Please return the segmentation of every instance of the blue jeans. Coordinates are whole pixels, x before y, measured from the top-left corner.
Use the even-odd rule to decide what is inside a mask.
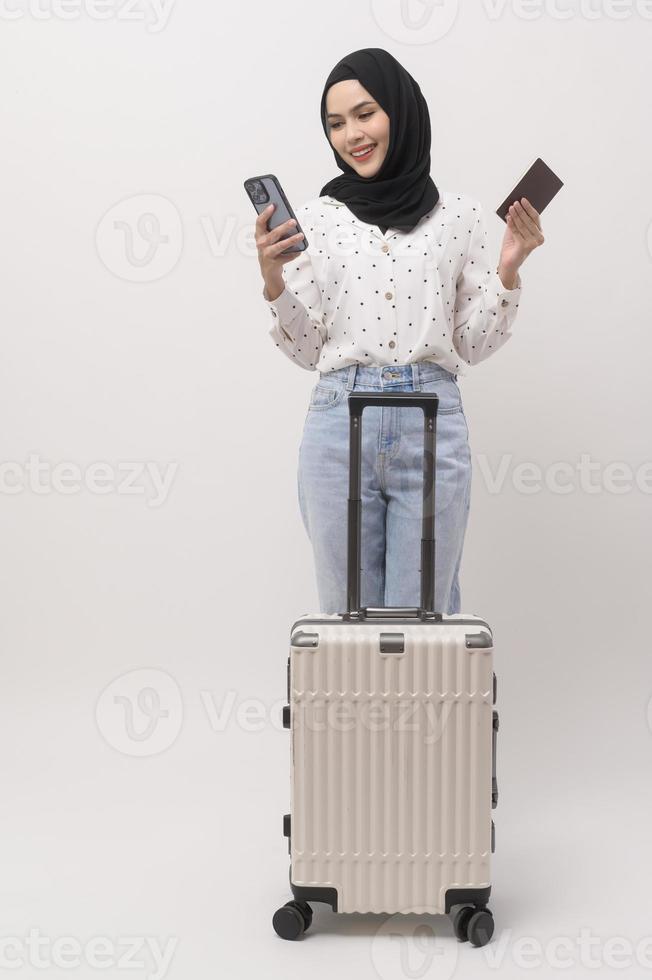
[[[435,610],[448,614],[460,612],[461,598],[458,578],[470,503],[472,469],[467,426],[456,376],[434,363],[424,361],[395,367],[352,365],[321,375],[311,393],[300,446],[297,478],[298,496],[302,519],[313,549],[320,613],[345,613],[347,598],[347,503],[349,488],[349,421],[348,396],[351,391],[413,391],[436,392],[439,397],[436,432],[435,501]],[[362,413],[361,534],[360,602],[362,607],[419,606],[423,494],[423,444],[424,414],[420,408],[370,406]]]

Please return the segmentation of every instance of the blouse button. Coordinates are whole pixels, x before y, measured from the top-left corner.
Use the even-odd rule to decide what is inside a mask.
[[[394,295],[390,292],[386,292],[385,294],[385,298],[389,300],[391,300],[393,296]]]
[[[393,340],[389,342],[389,347],[393,349],[396,345],[394,341]]]
[[[389,246],[386,244],[385,243],[382,247],[382,251],[386,253],[389,252]]]
[[[501,304],[502,307],[506,307],[508,304],[508,300],[504,299],[503,299],[501,303]]]

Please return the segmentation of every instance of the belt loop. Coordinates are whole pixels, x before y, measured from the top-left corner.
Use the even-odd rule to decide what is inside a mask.
[[[357,364],[355,362],[349,366],[348,375],[346,383],[346,390],[351,391],[354,387],[357,368]]]
[[[412,365],[412,370],[413,390],[418,391],[422,390],[422,386],[420,374],[420,368],[419,363],[415,362]]]

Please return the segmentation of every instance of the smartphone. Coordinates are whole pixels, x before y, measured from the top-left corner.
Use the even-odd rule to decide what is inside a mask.
[[[536,160],[517,184],[511,193],[496,210],[496,214],[505,221],[510,206],[523,197],[527,198],[540,214],[563,186],[563,182],[540,157]]]
[[[268,174],[250,178],[244,181],[244,187],[258,214],[265,210],[268,205],[272,203],[276,206],[266,224],[269,231],[293,217],[296,221],[296,216],[276,176],[272,174]],[[304,237],[296,242],[289,248],[280,253],[284,255],[303,252],[307,247],[308,243],[304,232]],[[303,230],[297,221],[296,225],[283,235],[282,239],[291,237]]]

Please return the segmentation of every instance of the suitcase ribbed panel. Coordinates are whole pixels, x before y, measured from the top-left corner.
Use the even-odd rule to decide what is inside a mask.
[[[323,623],[303,627],[320,635],[317,648],[291,647],[291,880],[294,885],[337,888],[339,912],[444,913],[447,888],[480,888],[490,885],[492,733],[492,648],[466,649],[465,635],[481,631],[469,625],[360,624],[332,625]],[[404,634],[405,653],[380,653],[380,633]]]

